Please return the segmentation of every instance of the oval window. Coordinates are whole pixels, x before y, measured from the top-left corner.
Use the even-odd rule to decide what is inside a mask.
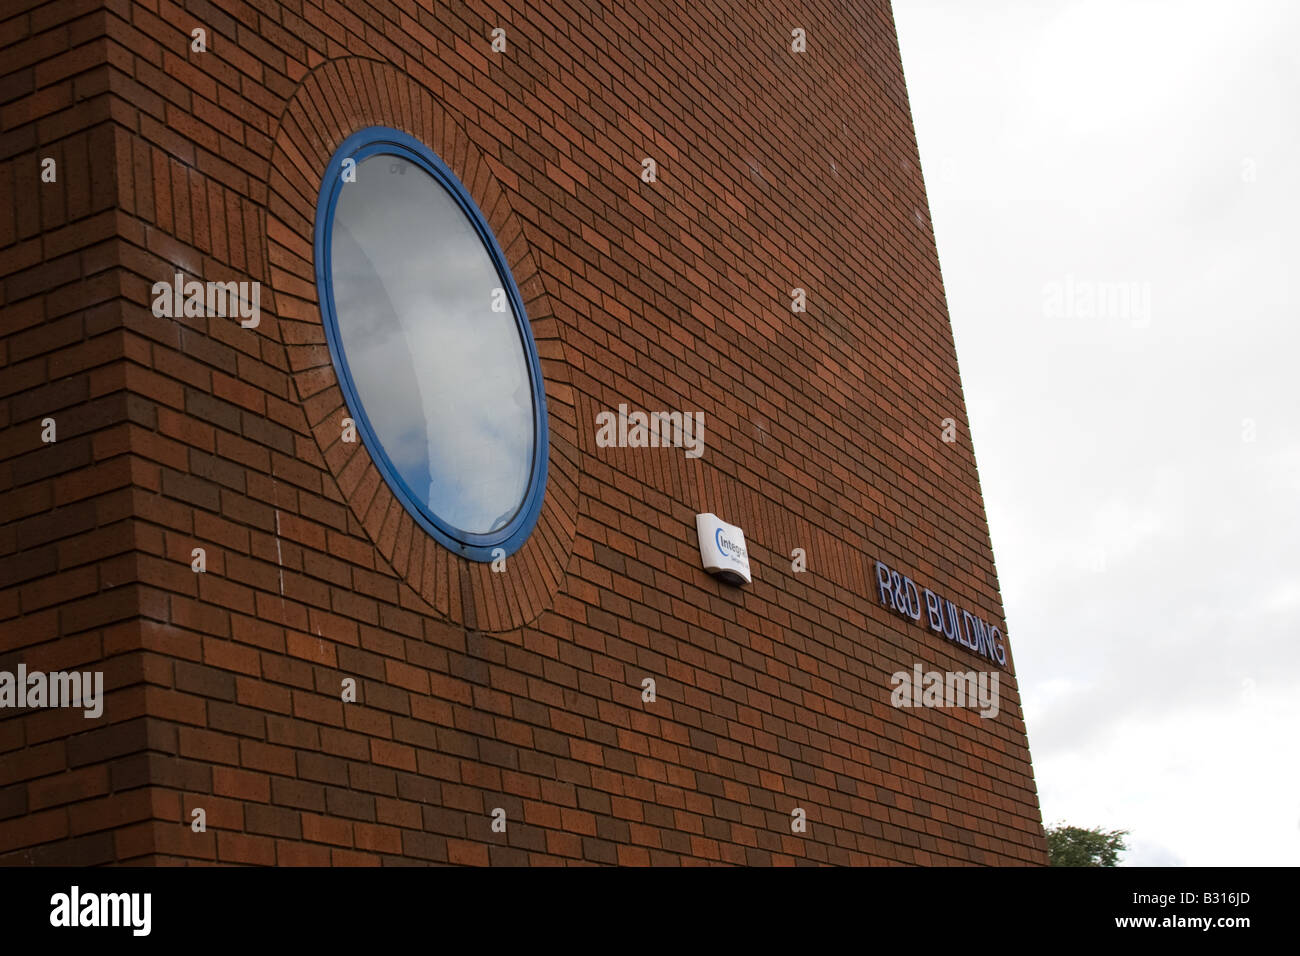
[[[476,560],[491,561],[497,548],[511,553],[524,541],[537,521],[544,489],[548,438],[539,361],[520,295],[491,229],[460,181],[433,152],[403,132],[377,127],[352,135],[332,158],[321,190],[316,227],[317,284],[328,344],[347,403],[374,461],[403,504],[429,532],[458,553]]]

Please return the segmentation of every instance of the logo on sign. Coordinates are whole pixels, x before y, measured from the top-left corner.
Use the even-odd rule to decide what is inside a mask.
[[[735,542],[724,533],[724,529],[719,527],[715,534],[715,542],[719,550],[723,555],[734,558],[743,558],[747,556],[744,547]]]

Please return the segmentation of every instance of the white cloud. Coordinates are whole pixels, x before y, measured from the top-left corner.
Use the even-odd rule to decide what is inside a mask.
[[[1300,257],[1300,127],[1294,121],[1300,74],[1292,43],[1300,31],[1300,7],[1285,0],[1245,0],[1228,8],[1201,0],[894,0],[906,73],[1045,819],[1133,830],[1129,864],[1293,864],[1300,854],[1300,790],[1292,735],[1300,720],[1300,489],[1300,290],[1293,276]],[[1150,292],[1148,318],[1047,309],[1044,293],[1068,284],[1133,284]]]

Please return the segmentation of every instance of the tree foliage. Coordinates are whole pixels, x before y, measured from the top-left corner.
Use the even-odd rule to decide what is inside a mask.
[[[1060,824],[1046,829],[1050,866],[1098,867],[1116,867],[1119,854],[1127,850],[1125,839],[1129,830],[1104,830],[1100,828],[1083,828]]]

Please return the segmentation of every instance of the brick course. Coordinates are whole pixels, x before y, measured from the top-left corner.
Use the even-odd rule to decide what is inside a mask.
[[[891,12],[886,0],[765,7],[725,0],[669,9],[632,3],[200,2],[9,3],[0,31],[0,668],[104,670],[104,717],[54,710],[0,714],[0,863],[210,862],[291,865],[625,863],[1043,864],[1047,857],[1013,666],[1004,676],[1001,714],[891,708],[889,674],[901,669],[977,670],[978,659],[878,606],[872,562],[878,557],[995,623],[1003,613]],[[524,297],[543,366],[551,430],[548,493],[539,526],[502,575],[448,553],[404,513],[363,447],[338,441],[345,405],[323,340],[311,235],[323,166],[347,134],[372,123],[400,127],[433,148],[466,184],[494,228]],[[155,318],[150,288],[179,272],[206,281],[261,281],[262,324],[247,330],[230,318]],[[704,411],[706,450],[597,448],[594,416],[617,406]],[[700,570],[693,515],[709,510],[744,528],[756,572],[751,588],[723,586]],[[808,52],[790,53],[791,28],[807,30]],[[39,181],[44,156],[57,159],[57,183]],[[207,573],[189,570],[192,548],[207,549]],[[807,313],[790,311],[792,288],[807,289]],[[57,419],[58,442],[40,442],[43,418]],[[657,703],[641,703],[642,678],[657,680]],[[791,833],[792,808],[807,810],[807,833]],[[505,27],[508,51],[492,53],[489,33]],[[357,680],[357,704],[340,702],[345,677]],[[657,160],[658,182],[641,181],[642,158]],[[208,833],[190,831],[193,808],[206,810]],[[207,30],[207,53],[190,49],[192,28]],[[806,549],[808,572],[790,571],[793,549]],[[939,440],[945,418],[956,419],[959,441]],[[507,833],[490,829],[495,807],[507,811]]]

